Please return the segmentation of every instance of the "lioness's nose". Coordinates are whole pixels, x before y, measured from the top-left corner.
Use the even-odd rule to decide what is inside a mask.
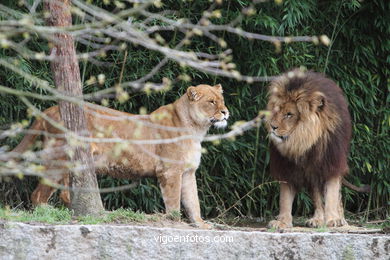
[[[228,114],[228,111],[227,110],[223,110],[220,112],[224,115]]]
[[[274,130],[276,130],[278,127],[271,124],[271,128]]]

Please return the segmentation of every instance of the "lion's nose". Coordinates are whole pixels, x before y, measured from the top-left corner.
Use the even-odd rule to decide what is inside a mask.
[[[220,112],[224,115],[227,115],[228,113],[228,111],[227,110],[223,110]]]
[[[271,124],[271,128],[274,130],[276,130],[278,127]]]

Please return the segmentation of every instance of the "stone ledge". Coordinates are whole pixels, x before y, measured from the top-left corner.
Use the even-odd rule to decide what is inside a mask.
[[[378,234],[373,235],[359,234],[313,233],[284,233],[204,230],[165,228],[142,226],[114,225],[32,225],[20,223],[7,222],[0,225],[0,259],[141,259],[281,259],[308,259],[312,260],[347,259],[389,259],[390,251],[390,236]]]

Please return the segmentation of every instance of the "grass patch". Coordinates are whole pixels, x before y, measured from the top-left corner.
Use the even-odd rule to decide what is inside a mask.
[[[91,224],[114,223],[118,223],[125,224],[132,223],[137,222],[135,223],[140,223],[148,221],[155,221],[150,217],[143,213],[135,212],[131,210],[125,209],[119,209],[117,210],[103,213],[101,216],[86,216],[78,217],[77,219],[79,223],[84,224]]]
[[[330,229],[325,226],[322,227],[314,228],[314,231],[317,232],[328,232],[329,230]]]
[[[159,220],[161,218],[154,216],[150,216],[143,213],[135,212],[128,209],[119,209],[114,211],[104,212],[101,216],[93,217],[95,216],[72,217],[72,211],[67,208],[57,208],[47,205],[46,205],[36,207],[33,211],[18,210],[6,208],[0,208],[0,219],[2,220],[22,222],[35,222],[51,224],[71,224],[75,223],[80,224],[93,224],[116,223],[128,224],[131,223],[140,223],[149,221],[154,222]]]
[[[176,221],[180,221],[181,217],[181,212],[176,210],[174,210],[167,214],[167,216],[166,216],[168,220]]]
[[[68,223],[72,220],[72,215],[70,210],[66,208],[55,208],[46,204],[45,206],[40,206],[36,207],[33,211],[15,210],[11,210],[6,208],[0,208],[0,219],[11,221],[28,222],[41,222],[51,224],[63,224]]]

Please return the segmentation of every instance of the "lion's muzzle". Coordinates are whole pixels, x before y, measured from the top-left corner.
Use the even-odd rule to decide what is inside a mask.
[[[288,136],[281,136],[276,134],[275,131],[272,131],[270,137],[271,135],[272,141],[273,139],[276,143],[280,143],[286,141],[288,138]]]

